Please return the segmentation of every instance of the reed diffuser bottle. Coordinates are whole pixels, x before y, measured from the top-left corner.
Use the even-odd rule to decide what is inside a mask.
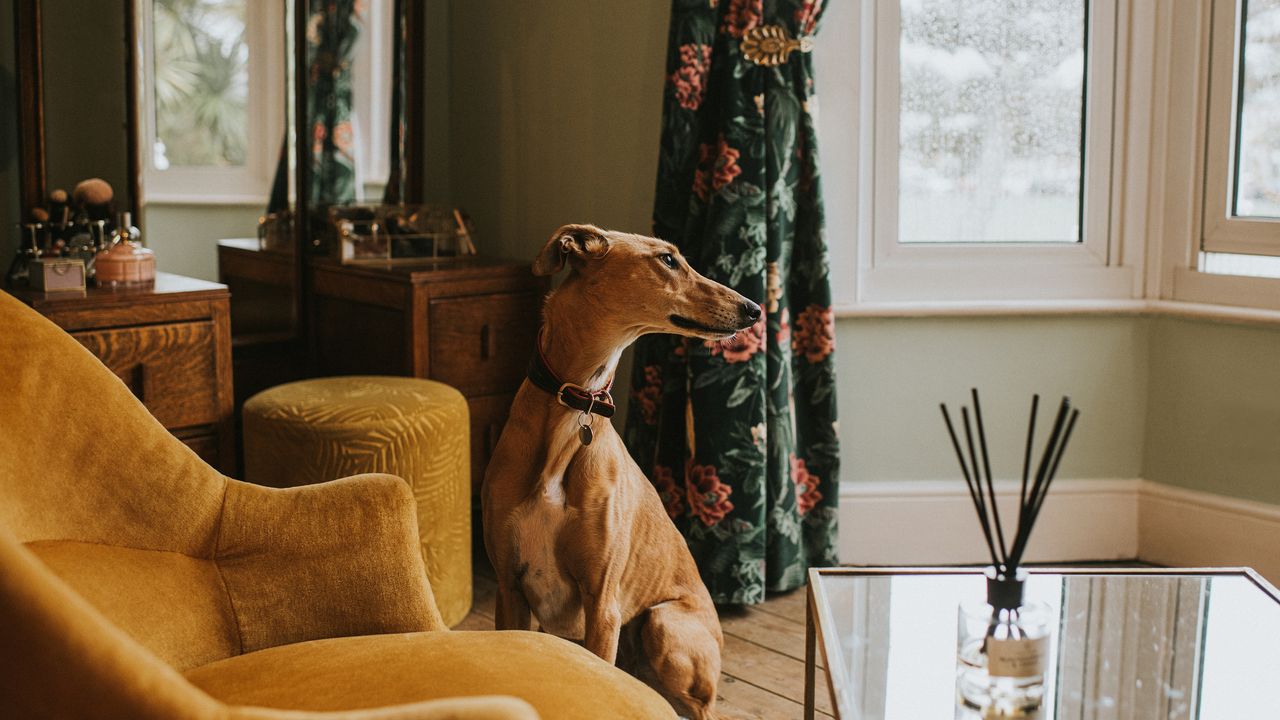
[[[1064,397],[1032,480],[1032,453],[1039,396],[1033,396],[1025,449],[1016,527],[1008,543],[997,502],[977,389],[973,390],[973,424],[967,407],[960,409],[968,454],[963,451],[946,405],[942,405],[942,413],[993,563],[986,571],[986,600],[960,604],[957,631],[957,718],[1035,718],[1044,700],[1047,657],[1052,629],[1050,608],[1043,603],[1025,603],[1024,590],[1027,574],[1020,566],[1035,522],[1042,507],[1079,413]]]
[[[1042,603],[1024,604],[1023,590],[1026,574],[1022,570],[1012,579],[990,567],[987,572],[987,602],[962,603],[959,608],[957,643],[957,693],[960,704],[967,709],[979,712],[981,717],[1030,717],[1041,706],[1044,696],[1044,676],[1051,628],[1049,607]]]

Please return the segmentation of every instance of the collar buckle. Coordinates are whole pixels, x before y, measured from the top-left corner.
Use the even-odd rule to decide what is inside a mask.
[[[587,407],[591,408],[597,403],[612,405],[612,398],[607,390],[593,391],[579,385],[566,382],[561,385],[555,393],[555,397],[558,403],[567,408],[577,410],[582,409],[569,404],[564,398],[567,391],[590,403]]]
[[[555,394],[557,402],[563,406],[570,409],[576,409],[565,401],[564,397],[566,390],[571,389],[582,395],[589,395],[589,392],[584,387],[571,383],[566,382],[561,385]]]

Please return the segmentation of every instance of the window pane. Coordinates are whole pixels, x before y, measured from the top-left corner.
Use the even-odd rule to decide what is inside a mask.
[[[1198,271],[1213,274],[1271,278],[1280,278],[1280,257],[1226,253],[1201,252]]]
[[[1086,0],[905,0],[901,1],[900,90],[899,235],[901,242],[1075,242],[1080,240],[1083,106],[1085,59]]]
[[[1237,177],[1234,202],[1235,215],[1280,217],[1280,0],[1247,0],[1244,4],[1243,51],[1241,55],[1240,100],[1238,124]]]
[[[153,152],[154,168],[162,170],[175,167],[240,166],[244,164],[247,144],[248,49],[244,41],[246,0],[155,0],[153,6],[154,86],[156,140]]]

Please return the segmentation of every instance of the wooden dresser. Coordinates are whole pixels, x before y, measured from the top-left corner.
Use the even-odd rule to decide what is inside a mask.
[[[311,264],[308,297],[313,358],[319,375],[364,374],[406,375],[437,380],[455,387],[466,396],[470,411],[473,487],[477,488],[506,419],[515,390],[522,383],[540,321],[542,300],[548,286],[545,279],[532,276],[528,263],[476,257],[401,265],[343,265],[329,258],[316,258]]]
[[[172,274],[158,273],[154,285],[113,288],[91,288],[83,293],[44,293],[17,288],[10,292],[67,331],[105,363],[124,382],[166,428],[224,474],[236,474],[232,418],[232,385],[229,306],[229,292],[223,285]]]

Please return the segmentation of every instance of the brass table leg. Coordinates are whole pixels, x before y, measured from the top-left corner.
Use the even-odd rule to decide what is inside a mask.
[[[804,703],[804,720],[814,720],[815,714],[816,656],[816,646],[814,608],[815,601],[812,583],[809,583],[806,588],[807,600],[806,604],[805,643],[805,680]]]

